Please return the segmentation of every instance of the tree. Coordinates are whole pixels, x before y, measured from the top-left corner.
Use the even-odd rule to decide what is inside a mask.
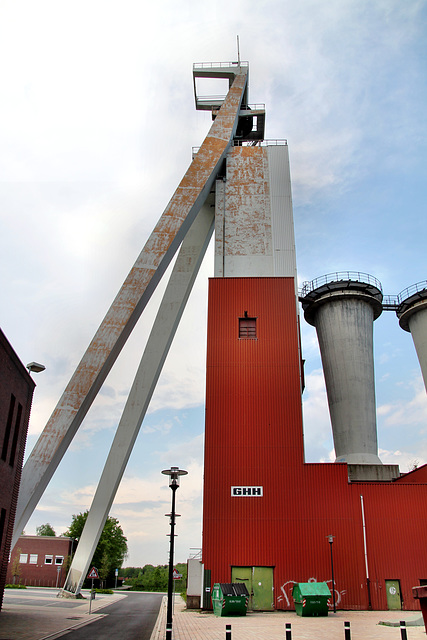
[[[127,539],[124,535],[118,520],[114,517],[108,516],[90,565],[95,566],[102,574],[101,576],[104,581],[110,577],[114,577],[114,570],[120,568],[127,554],[128,549],[127,544]],[[77,515],[73,515],[71,525],[64,535],[76,539],[80,538],[88,515],[88,510]]]
[[[132,590],[141,591],[166,591],[168,587],[168,579],[169,565],[159,565],[155,567],[152,565],[146,565],[142,568],[126,568],[121,572],[126,578],[126,584],[130,586]],[[182,576],[182,579],[174,581],[174,590],[185,594],[187,581],[187,565],[184,563],[178,563],[174,566]]]
[[[45,523],[47,524],[43,524],[36,528],[36,535],[39,536],[56,536],[56,533],[50,523]]]
[[[106,551],[104,551],[101,561],[101,563],[98,568],[99,578],[100,576],[101,582],[101,586],[105,588],[105,584],[110,572],[111,568],[110,563],[110,559]]]
[[[20,561],[21,550],[19,547],[16,552],[16,555],[13,560],[12,565],[13,584],[17,583],[16,582],[16,578],[19,578],[22,572]]]

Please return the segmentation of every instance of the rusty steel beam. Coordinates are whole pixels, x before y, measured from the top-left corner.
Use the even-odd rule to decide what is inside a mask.
[[[44,492],[50,480],[131,332],[200,209],[206,200],[236,131],[240,108],[247,84],[248,67],[237,69],[235,78],[225,100],[202,145],[167,206],[102,322],[33,449],[23,469],[12,547],[17,540]]]
[[[84,527],[63,589],[64,593],[79,594],[121,480],[147,410],[158,379],[207,248],[213,231],[214,215],[214,208],[211,204],[212,195],[202,208],[182,244],[155,320],[125,406]]]

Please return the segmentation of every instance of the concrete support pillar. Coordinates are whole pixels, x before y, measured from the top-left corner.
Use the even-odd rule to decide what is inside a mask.
[[[348,271],[344,274],[333,274],[333,280],[326,276],[305,286],[305,294],[302,302],[306,321],[316,327],[320,348],[329,406],[337,462],[346,462],[350,464],[382,464],[378,456],[373,353],[373,322],[382,312],[382,295],[380,283],[366,274],[358,274],[359,279],[367,282],[350,279]]]
[[[396,313],[398,317],[401,328],[411,333],[421,369],[426,390],[427,390],[427,281],[413,285],[413,286],[399,294],[400,303]]]

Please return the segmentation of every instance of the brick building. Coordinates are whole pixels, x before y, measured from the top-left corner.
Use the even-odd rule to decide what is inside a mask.
[[[29,586],[61,587],[64,583],[72,551],[73,539],[62,536],[29,536],[25,535],[20,537],[11,554],[7,572],[7,583],[18,583]],[[14,576],[14,571],[18,567],[18,573]]]
[[[13,349],[2,331],[0,329],[0,484],[1,488],[0,497],[0,609],[2,603],[17,502],[19,488],[31,406],[35,383]]]

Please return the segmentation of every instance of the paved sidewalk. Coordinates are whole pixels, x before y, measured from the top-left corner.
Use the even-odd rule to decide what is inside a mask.
[[[420,618],[420,612],[341,612],[318,618],[301,618],[293,612],[250,613],[241,617],[216,617],[210,612],[201,612],[197,610],[186,610],[184,601],[179,596],[175,596],[173,624],[173,640],[225,640],[226,625],[231,624],[232,640],[285,640],[285,623],[291,623],[292,640],[344,640],[344,621],[351,621],[351,640],[401,640],[400,626],[394,627],[379,625],[380,621],[398,622],[402,619],[408,621]],[[56,598],[57,591],[28,589],[23,592],[6,593],[3,608],[0,614],[0,640],[53,640],[66,635],[69,630],[86,625],[104,616],[103,608],[126,597],[126,592],[112,595],[97,595],[92,604],[92,613],[89,614],[89,600],[69,600]],[[165,635],[167,599],[165,596],[150,640],[164,640]],[[425,629],[424,625],[407,627],[407,640],[426,640]],[[86,634],[89,640],[91,635],[89,626]]]
[[[401,620],[418,620],[422,614],[418,611],[353,612],[339,611],[335,614],[331,613],[326,617],[309,618],[297,616],[295,612],[252,612],[240,617],[217,617],[212,613],[190,610],[186,610],[183,599],[176,597],[173,620],[173,640],[226,640],[226,625],[231,625],[232,640],[285,640],[285,623],[291,623],[292,640],[344,640],[344,621],[350,621],[351,640],[401,640],[400,628],[380,625],[379,621],[389,621],[397,623]],[[150,640],[164,640],[165,633],[167,598],[164,598],[157,623]],[[411,626],[407,628],[407,640],[426,640],[425,625],[420,626]]]

